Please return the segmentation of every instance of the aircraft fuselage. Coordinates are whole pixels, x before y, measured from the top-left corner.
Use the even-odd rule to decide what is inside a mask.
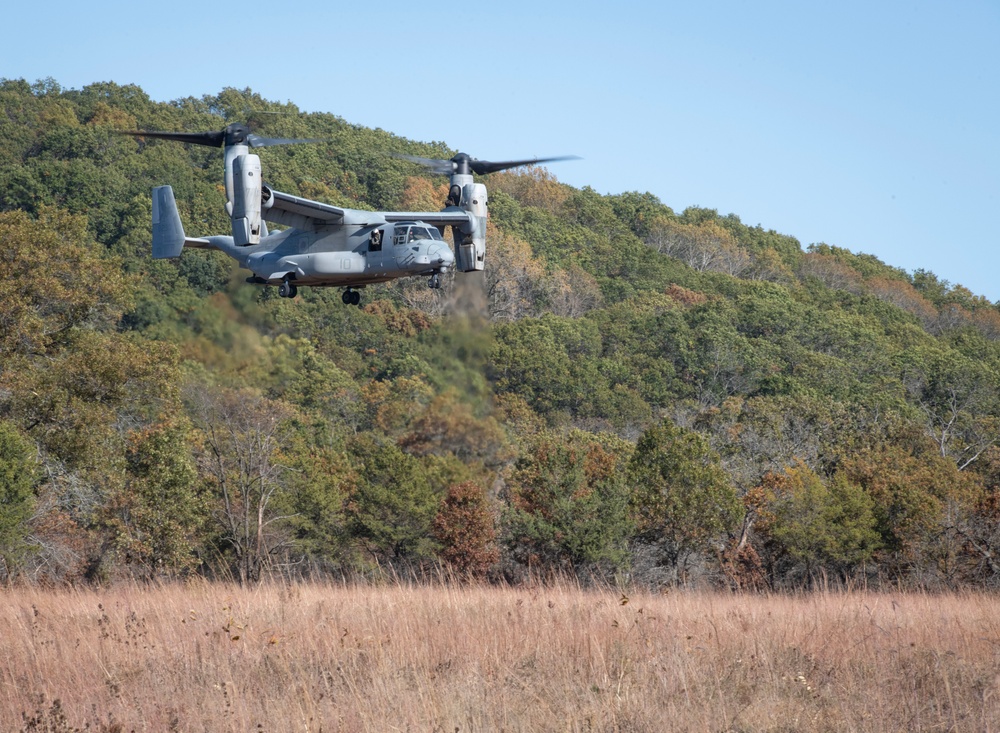
[[[274,284],[290,279],[297,285],[355,286],[386,281],[400,277],[434,273],[448,270],[454,263],[453,252],[434,227],[420,222],[399,222],[395,223],[329,226],[310,231],[292,229],[270,234],[257,245],[234,248],[228,252],[238,260],[241,266],[253,272],[256,282]]]

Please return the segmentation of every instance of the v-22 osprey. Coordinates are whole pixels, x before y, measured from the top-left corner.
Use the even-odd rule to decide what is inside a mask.
[[[441,275],[452,269],[468,273],[485,269],[488,194],[485,184],[475,182],[473,176],[573,157],[567,156],[501,162],[481,161],[460,152],[448,161],[399,155],[438,174],[450,176],[449,193],[443,209],[436,212],[375,212],[343,208],[277,191],[263,182],[260,158],[250,149],[284,144],[323,141],[260,137],[250,132],[246,125],[236,123],[220,131],[191,133],[139,131],[125,133],[140,138],[162,139],[224,148],[225,209],[231,221],[231,234],[189,238],[182,225],[171,185],[158,186],[152,190],[152,253],[154,258],[178,258],[184,248],[218,249],[236,260],[241,268],[251,271],[248,283],[277,286],[281,297],[294,298],[300,286],[331,286],[343,288],[342,301],[357,306],[361,301],[360,287],[404,277],[426,276],[430,288],[441,288]],[[442,234],[450,226],[455,247],[449,246]],[[269,233],[266,221],[289,227]]]

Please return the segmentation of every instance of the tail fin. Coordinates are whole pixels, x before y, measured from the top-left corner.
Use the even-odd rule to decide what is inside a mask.
[[[185,242],[185,235],[177,209],[172,189],[169,185],[152,188],[152,253],[154,258],[174,258],[179,257]]]

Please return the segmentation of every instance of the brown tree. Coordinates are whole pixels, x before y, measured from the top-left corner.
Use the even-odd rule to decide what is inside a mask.
[[[514,320],[539,314],[539,302],[543,300],[548,287],[544,264],[534,257],[530,245],[521,239],[505,234],[491,224],[488,227],[487,239],[490,243],[490,255],[486,261],[485,279],[489,316],[494,321]]]
[[[429,179],[422,177],[409,177],[406,181],[400,204],[402,209],[408,211],[437,211],[441,209],[448,194],[448,185],[435,186]]]
[[[288,436],[287,422],[292,416],[292,409],[283,403],[267,399],[254,390],[199,391],[193,398],[196,423],[203,433],[205,449],[202,459],[202,469],[210,478],[217,493],[217,508],[215,514],[223,546],[232,553],[233,569],[240,582],[258,581],[282,543],[274,531],[276,523],[285,518],[273,512],[273,504],[282,486],[281,477],[285,470],[279,459],[282,447]]]
[[[532,166],[524,168],[495,174],[491,179],[490,188],[495,191],[503,191],[519,201],[522,206],[530,206],[540,208],[558,216],[563,213],[563,206],[568,198],[571,189],[558,181],[555,176],[542,167]]]
[[[435,538],[441,545],[440,556],[451,568],[464,577],[478,578],[483,576],[498,561],[499,555],[497,546],[496,519],[484,490],[474,482],[465,482],[450,486],[434,520],[433,529]]]
[[[738,244],[733,234],[712,220],[697,224],[688,224],[664,218],[657,221],[647,240],[647,244],[660,252],[680,259],[696,270],[723,272],[737,277],[751,266],[750,255]]]

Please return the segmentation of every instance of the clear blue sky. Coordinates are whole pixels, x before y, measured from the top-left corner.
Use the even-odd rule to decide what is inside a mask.
[[[574,154],[584,159],[552,165],[559,180],[607,193],[647,189],[677,211],[696,204],[811,242],[823,242],[870,254],[910,271],[921,267],[996,301],[1000,294],[1000,14],[999,0],[943,2],[626,2],[457,2],[257,2],[73,3],[57,0],[53,3],[18,3],[5,11],[0,76],[30,80],[51,77],[68,89],[99,81],[139,84],[156,101],[216,93],[226,86],[249,87],[269,99],[342,116],[347,120],[421,141],[441,141],[481,158]]]

